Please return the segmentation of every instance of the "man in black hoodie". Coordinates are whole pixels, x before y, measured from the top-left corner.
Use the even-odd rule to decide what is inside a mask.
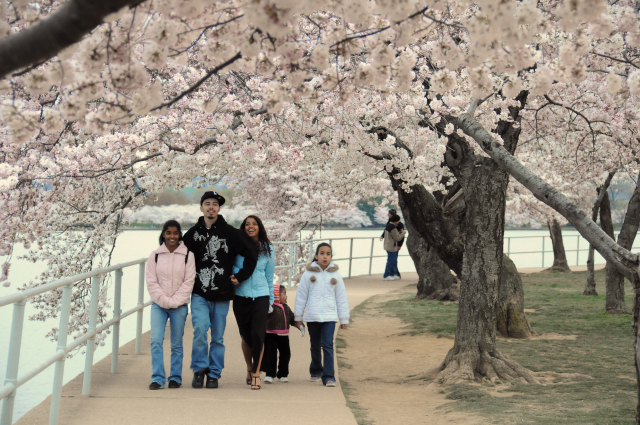
[[[194,253],[196,265],[196,277],[191,300],[191,310],[194,333],[191,368],[195,374],[191,385],[195,388],[203,388],[205,373],[207,377],[206,388],[217,388],[221,372],[224,367],[224,349],[223,338],[230,301],[234,296],[234,283],[243,281],[251,276],[255,268],[258,254],[256,248],[247,235],[228,224],[219,213],[221,206],[226,202],[223,196],[211,191],[203,193],[200,210],[204,215],[200,217],[196,225],[187,231],[183,238],[186,247]],[[232,268],[237,254],[245,257],[242,269],[232,276]],[[211,341],[208,346],[207,333],[211,328]]]

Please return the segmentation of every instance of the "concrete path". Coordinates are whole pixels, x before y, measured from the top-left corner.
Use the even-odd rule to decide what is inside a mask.
[[[292,327],[290,336],[292,356],[288,383],[263,384],[261,391],[252,391],[245,382],[246,370],[240,347],[240,339],[234,316],[230,308],[225,335],[226,363],[217,389],[195,389],[191,387],[192,372],[189,368],[193,331],[188,317],[184,341],[183,386],[177,389],[148,390],[151,380],[150,333],[143,334],[142,355],[134,355],[134,340],[121,347],[118,374],[110,374],[111,356],[107,357],[94,365],[90,397],[81,396],[83,374],[64,385],[59,425],[109,424],[145,425],[152,424],[214,423],[220,425],[278,424],[287,423],[304,425],[317,424],[356,425],[356,421],[348,407],[340,387],[328,388],[317,382],[310,382],[308,369],[310,361],[308,334],[301,338],[298,330]],[[383,281],[381,276],[363,276],[345,280],[351,309],[373,295],[387,292],[417,281],[417,273],[405,273],[402,280]],[[16,425],[47,424],[49,417],[50,397],[18,420]],[[170,351],[167,328],[164,348],[166,369],[169,364]],[[293,306],[295,298],[295,289],[289,291],[289,303]]]

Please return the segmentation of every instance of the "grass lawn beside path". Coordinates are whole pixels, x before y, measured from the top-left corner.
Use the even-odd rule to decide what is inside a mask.
[[[522,275],[527,315],[534,330],[540,334],[539,338],[524,340],[497,339],[498,348],[525,367],[539,374],[548,382],[543,385],[532,385],[520,382],[501,382],[494,386],[463,383],[441,389],[451,401],[447,408],[466,412],[486,418],[486,423],[495,424],[531,423],[536,424],[634,424],[637,395],[633,357],[632,315],[606,315],[605,308],[604,270],[596,272],[598,296],[582,296],[587,273],[583,272],[566,273],[546,272]],[[382,308],[388,315],[397,317],[407,324],[406,332],[410,334],[430,333],[453,338],[456,325],[457,303],[425,301],[413,301],[413,295],[406,292],[398,292],[398,298],[384,303]],[[627,306],[632,307],[632,289],[627,281]]]

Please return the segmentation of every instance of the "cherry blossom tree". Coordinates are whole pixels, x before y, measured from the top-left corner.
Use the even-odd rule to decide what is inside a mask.
[[[391,179],[406,203],[419,208],[407,217],[448,266],[462,275],[457,341],[441,367],[444,382],[522,377],[535,383],[534,375],[495,349],[498,288],[503,269],[502,244],[506,190],[510,175],[575,226],[613,266],[639,289],[638,256],[628,251],[628,238],[615,243],[553,183],[544,182],[516,152],[522,138],[538,140],[540,162],[554,160],[553,145],[577,150],[586,145],[598,146],[608,171],[621,162],[637,175],[637,100],[640,90],[640,26],[634,1],[607,3],[598,0],[501,2],[493,0],[466,2],[319,1],[262,0],[250,3],[158,0],[100,5],[84,25],[55,32],[71,16],[87,17],[86,0],[64,2],[10,2],[0,45],[0,58],[23,58],[6,62],[1,83],[2,161],[0,180],[4,225],[0,254],[10,257],[12,244],[39,245],[29,256],[60,265],[43,276],[44,280],[85,270],[108,255],[119,229],[124,208],[139,208],[144,197],[166,186],[185,187],[195,174],[215,180],[229,178],[259,189],[258,175],[276,184],[269,196],[280,200],[290,230],[329,206],[340,208],[346,193],[362,191],[357,199],[371,197],[363,182]],[[461,188],[466,206],[463,229],[442,210]],[[55,315],[55,298],[40,299],[43,315]],[[638,225],[632,213],[623,233],[636,235]],[[638,311],[637,302],[633,315],[638,366]],[[54,248],[60,239],[70,246],[64,253]],[[44,47],[27,57],[25,45]],[[73,318],[77,328],[83,327],[80,313]],[[432,193],[441,192],[445,203],[437,202]],[[88,287],[80,283],[78,301]],[[543,140],[557,141],[545,149]]]

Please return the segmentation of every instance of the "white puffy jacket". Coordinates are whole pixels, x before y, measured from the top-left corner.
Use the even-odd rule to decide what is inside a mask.
[[[342,324],[348,324],[350,316],[346,290],[343,279],[338,271],[338,266],[332,262],[324,271],[314,262],[306,265],[306,270],[301,278],[296,294],[294,315],[296,321],[315,322],[325,322],[338,321]]]

